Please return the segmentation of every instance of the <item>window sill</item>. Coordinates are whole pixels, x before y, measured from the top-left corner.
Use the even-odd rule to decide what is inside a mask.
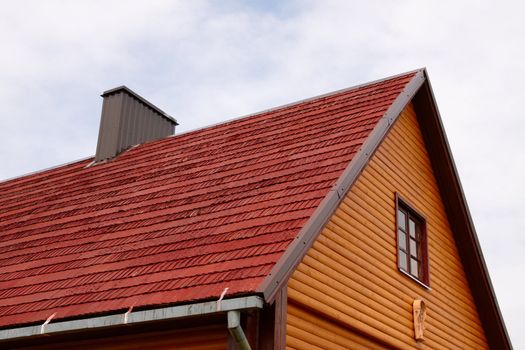
[[[419,280],[405,271],[398,267],[398,271],[412,280],[417,283],[421,286],[429,291],[433,290],[431,288],[431,287]]]

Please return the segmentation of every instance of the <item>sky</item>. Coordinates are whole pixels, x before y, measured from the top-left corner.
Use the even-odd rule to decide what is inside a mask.
[[[0,21],[0,181],[91,156],[95,153],[102,100],[100,93],[116,86],[126,85],[177,119],[179,133],[309,97],[422,67],[427,69],[502,313],[515,349],[525,348],[525,301],[523,297],[525,262],[525,142],[524,89],[521,84],[525,79],[525,23],[522,19],[525,7],[522,1],[286,1],[52,1],[20,1],[2,2]]]

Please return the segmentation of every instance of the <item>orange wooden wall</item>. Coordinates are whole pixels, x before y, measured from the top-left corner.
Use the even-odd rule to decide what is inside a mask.
[[[288,286],[287,347],[298,349],[373,349],[377,348],[420,349],[484,349],[488,347],[450,228],[420,131],[413,107],[408,105],[320,235],[291,278]],[[396,258],[395,196],[396,191],[427,218],[427,226],[430,284],[431,290],[427,290],[398,271]],[[417,344],[413,337],[412,301],[419,297],[425,300],[427,307],[425,342]]]

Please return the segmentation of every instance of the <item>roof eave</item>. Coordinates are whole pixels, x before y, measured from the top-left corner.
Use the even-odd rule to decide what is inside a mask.
[[[191,317],[199,316],[201,317],[231,311],[238,311],[256,309],[262,309],[264,306],[264,301],[260,296],[254,295],[214,301],[191,303],[160,308],[140,310],[135,311],[131,308],[125,312],[103,316],[89,317],[70,320],[53,322],[52,317],[40,325],[15,327],[0,330],[0,343],[7,341],[14,341],[18,340],[38,337],[43,335],[58,334],[98,329],[105,329],[125,325],[142,324],[149,322],[175,320]]]

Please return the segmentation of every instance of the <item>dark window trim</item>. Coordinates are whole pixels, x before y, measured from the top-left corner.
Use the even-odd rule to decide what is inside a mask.
[[[429,270],[428,249],[427,226],[427,221],[425,216],[400,195],[396,191],[395,196],[395,228],[396,250],[396,264],[398,271],[405,275],[423,287],[430,290],[430,275]],[[401,268],[399,263],[399,230],[398,213],[400,207],[409,211],[411,215],[420,222],[421,226],[420,239],[421,260],[423,272],[422,273],[422,279],[417,278]]]

